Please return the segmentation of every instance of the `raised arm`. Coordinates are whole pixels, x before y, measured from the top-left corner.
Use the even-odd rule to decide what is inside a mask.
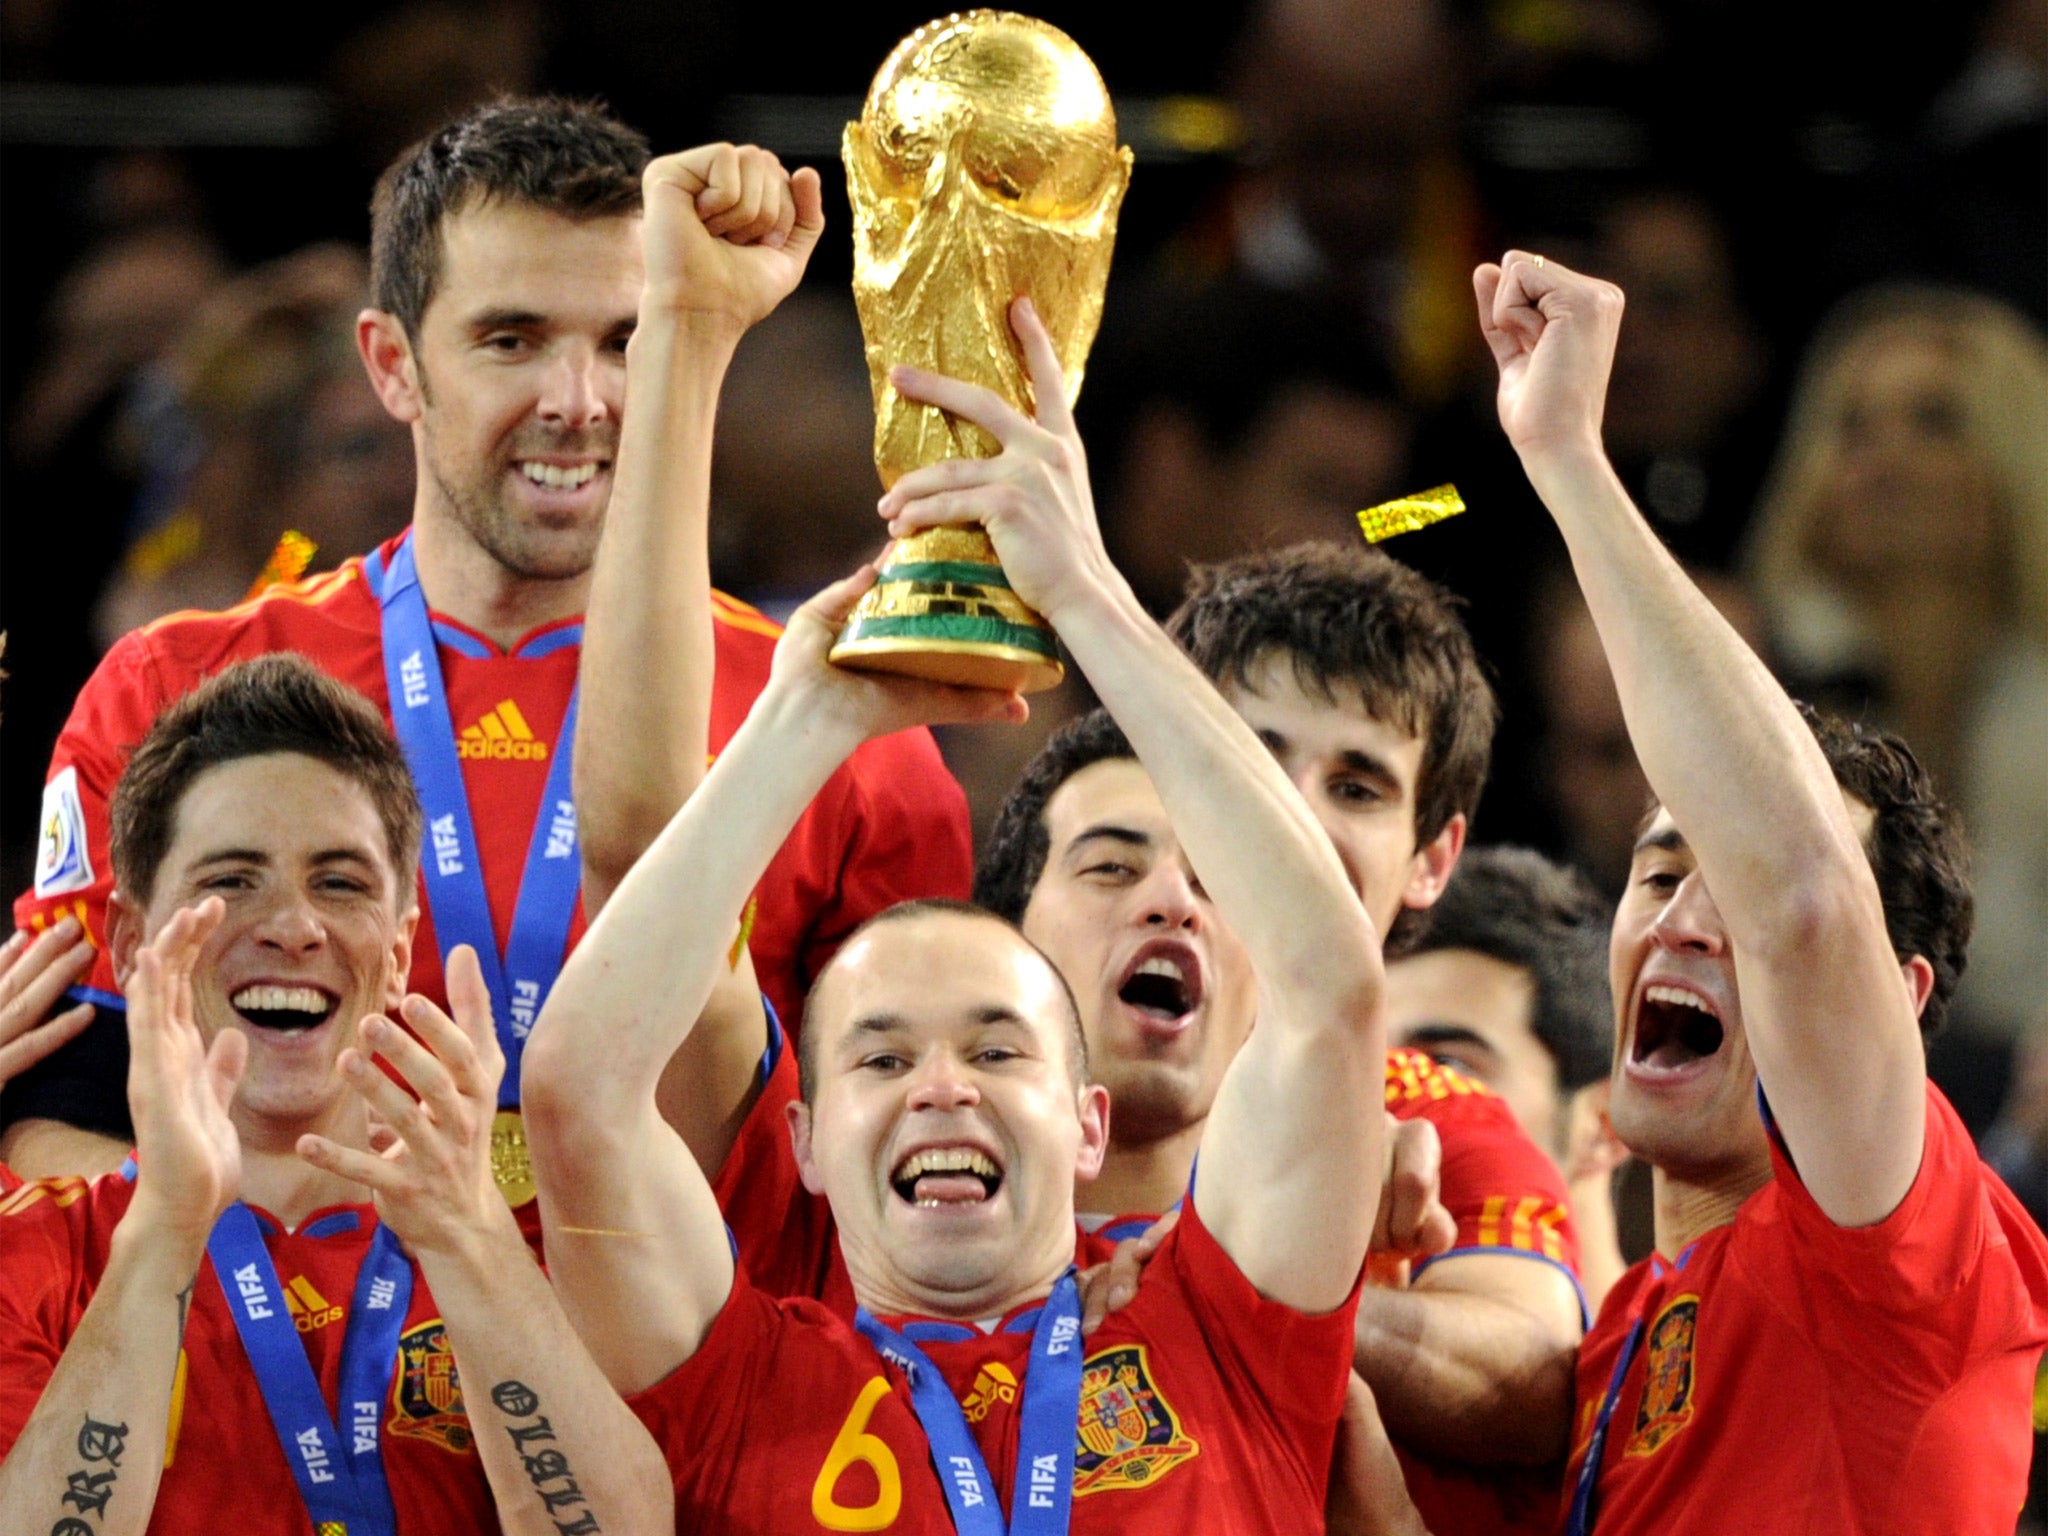
[[[614,484],[593,572],[579,671],[581,698],[574,764],[585,904],[592,916],[704,776],[715,665],[708,542],[712,442],[719,390],[740,338],[796,287],[823,227],[818,175],[808,168],[791,177],[765,149],[715,144],[655,159],[643,175],[645,283],[627,361],[628,410],[622,426]]]
[[[177,914],[139,954],[129,979],[130,1099],[143,1164],[132,1201],[115,1230],[101,1279],[17,1443],[0,1455],[0,1506],[34,1529],[61,1528],[91,1510],[108,1536],[138,1536],[149,1525],[164,1460],[174,1377],[192,1291],[214,1220],[237,1196],[241,1174],[239,1140],[226,1114],[246,1060],[246,1036],[224,1029],[208,1051],[192,1018],[190,975],[205,939],[221,918],[221,903],[216,899]]]
[[[1624,299],[1619,289],[1523,252],[1474,273],[1481,325],[1500,370],[1499,411],[1503,426],[1563,535],[1614,675],[1632,742],[1652,787],[1691,848],[1731,940],[1749,1051],[1801,1178],[1825,1212],[1843,1226],[1876,1223],[1897,1206],[1918,1172],[1924,1129],[1924,1060],[1916,1026],[1917,995],[1890,946],[1877,887],[1848,808],[1813,735],[1767,670],[1680,569],[1631,503],[1603,452],[1599,426]]]
[[[715,144],[654,160],[643,176],[645,284],[627,363],[629,401],[585,625],[579,675],[581,698],[574,764],[585,909],[593,916],[704,777],[715,662],[708,545],[712,441],[719,390],[739,339],[796,287],[824,225],[816,171],[787,174],[773,155],[757,148]],[[720,1167],[757,1086],[766,1025],[750,962],[742,951],[711,995],[704,1015],[670,1065],[660,1098],[663,1111],[707,1173]]]
[[[1259,982],[1259,1022],[1222,1084],[1204,1135],[1196,1199],[1204,1221],[1261,1294],[1310,1312],[1340,1305],[1356,1281],[1371,1233],[1382,1170],[1384,1046],[1379,942],[1319,824],[1255,735],[1145,612],[1104,552],[1078,438],[1050,340],[1026,300],[1012,310],[1037,399],[1037,421],[1026,420],[989,391],[908,369],[897,369],[896,388],[984,426],[1005,448],[997,459],[952,461],[905,475],[881,502],[893,535],[968,519],[986,524],[1017,593],[1047,616],[1148,770],[1197,874],[1252,958]]]
[[[614,1385],[627,1394],[654,1384],[693,1354],[731,1291],[733,1265],[726,1230],[706,1177],[656,1105],[656,1087],[666,1064],[690,1033],[734,943],[741,910],[781,841],[835,768],[861,741],[915,724],[1022,716],[1022,702],[1010,696],[876,678],[831,667],[825,658],[838,628],[875,576],[866,568],[800,608],[778,645],[769,684],[703,783],[626,877],[566,965],[535,1027],[522,1068],[522,1104],[536,1169],[550,1268],[569,1317]]]
[[[443,1319],[465,1391],[464,1405],[507,1536],[560,1536],[561,1530],[666,1531],[673,1527],[673,1489],[663,1456],[576,1337],[491,1174],[490,1141],[504,1059],[490,1017],[490,1001],[473,950],[459,945],[448,958],[447,978],[453,1018],[419,996],[408,997],[403,1014],[418,1039],[379,1016],[363,1020],[362,1039],[403,1082],[394,1081],[361,1051],[344,1052],[340,1069],[369,1106],[376,1154],[310,1135],[301,1139],[299,1152],[310,1164],[367,1185],[382,1218],[417,1260]]]

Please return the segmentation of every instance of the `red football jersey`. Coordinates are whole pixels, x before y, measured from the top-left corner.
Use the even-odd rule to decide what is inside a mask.
[[[45,791],[35,889],[15,902],[16,927],[38,930],[68,913],[77,916],[96,945],[103,942],[105,903],[113,882],[108,850],[108,803],[128,753],[165,705],[238,660],[279,649],[301,653],[389,713],[378,600],[359,557],[332,572],[272,589],[226,613],[175,613],[127,636],[112,648],[82,691],[56,746]],[[761,883],[750,947],[763,988],[786,1017],[797,1018],[811,978],[858,923],[899,900],[928,896],[966,897],[971,886],[971,840],[964,794],[946,769],[928,731],[914,730],[864,745],[830,779],[784,843]],[[537,629],[508,651],[454,621],[436,616],[433,623],[493,920],[501,950],[510,929],[519,883],[580,659],[580,621],[564,621]],[[713,593],[716,660],[709,741],[715,754],[729,741],[767,680],[778,627],[748,606]],[[413,949],[412,989],[445,1004],[440,952],[421,884],[423,916]],[[118,1006],[118,989],[103,949],[84,994]],[[395,539],[372,558],[389,560]],[[570,942],[584,927],[579,909]]]
[[[149,1529],[153,1532],[220,1530],[314,1533],[209,1256],[201,1262],[172,1396],[167,1460]],[[117,1172],[90,1183],[74,1178],[31,1181],[0,1202],[0,1460],[12,1450],[87,1308],[106,1265],[112,1233],[133,1196],[134,1183]],[[389,1385],[378,1404],[384,1465],[401,1531],[428,1536],[498,1530],[495,1505],[463,1411],[461,1384],[441,1320],[416,1264],[412,1292]],[[290,1235],[259,1211],[266,1247],[331,1414],[339,1399],[341,1351],[358,1276],[377,1222],[372,1205],[343,1205],[317,1212]]]
[[[2005,1185],[1985,1166],[1946,1099],[1930,1083],[1923,1163],[1904,1201],[1886,1220],[1862,1229],[1835,1226],[1806,1190],[1773,1131],[1774,1179],[1745,1202],[1731,1224],[1709,1231],[1670,1263],[1657,1255],[1631,1268],[1610,1294],[1578,1357],[1576,1429],[1567,1489],[1575,1482],[1603,1409],[1607,1419],[1591,1526],[1602,1536],[1750,1531],[1785,1536],[2011,1535],[2027,1488],[2034,1374],[2048,1337],[2048,1243]],[[1624,1352],[1631,1354],[1609,1409],[1610,1384]]]
[[[1352,1353],[1353,1304],[1313,1318],[1261,1298],[1205,1229],[1192,1203],[1147,1270],[1134,1302],[1105,1321],[1087,1343],[1077,1437],[1071,1529],[1077,1533],[1301,1532],[1321,1529],[1327,1471]],[[812,1300],[773,1300],[742,1277],[696,1355],[656,1387],[629,1400],[664,1450],[675,1480],[679,1532],[885,1531],[951,1536],[954,1528],[904,1376],[842,1318]],[[1012,1490],[1031,1334],[1000,1329],[965,1341],[921,1344],[959,1399],[1006,1511]]]
[[[1457,1235],[1450,1251],[1416,1267],[1417,1274],[1443,1259],[1476,1252],[1510,1252],[1563,1269],[1578,1290],[1578,1244],[1563,1176],[1551,1159],[1528,1137],[1505,1102],[1482,1083],[1412,1048],[1390,1050],[1385,1103],[1397,1119],[1426,1118],[1438,1128],[1442,1149],[1439,1198],[1456,1223]],[[1478,1467],[1426,1455],[1395,1443],[1411,1498],[1433,1536],[1508,1536],[1549,1532],[1554,1526],[1559,1494],[1558,1468]]]

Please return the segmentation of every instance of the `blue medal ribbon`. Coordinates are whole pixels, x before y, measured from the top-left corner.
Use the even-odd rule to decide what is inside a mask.
[[[288,1307],[256,1215],[239,1200],[221,1215],[208,1239],[208,1252],[280,1444],[316,1530],[332,1525],[352,1536],[396,1536],[396,1517],[381,1454],[381,1406],[397,1364],[398,1343],[411,1297],[412,1267],[389,1228],[379,1224],[360,1270],[346,1325],[340,1376],[340,1398],[346,1434],[336,1428]]]
[[[860,1308],[855,1325],[878,1351],[903,1369],[911,1388],[913,1407],[930,1443],[932,1456],[958,1536],[1064,1536],[1069,1528],[1083,1366],[1079,1293],[1074,1271],[1069,1267],[1037,1314],[1020,1411],[1018,1452],[1007,1524],[981,1450],[947,1381],[917,1344]]]
[[[381,606],[382,643],[391,718],[426,811],[427,831],[421,862],[435,929],[444,957],[458,942],[472,945],[479,958],[507,1066],[499,1090],[500,1108],[517,1107],[524,1042],[561,967],[581,883],[571,786],[571,761],[580,690],[573,692],[553,751],[540,814],[535,821],[508,940],[502,956],[498,948],[431,617],[419,585],[409,531],[381,571],[365,566]]]

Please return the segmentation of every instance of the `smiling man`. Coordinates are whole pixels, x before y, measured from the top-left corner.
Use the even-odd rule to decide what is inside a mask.
[[[112,947],[133,1037],[129,1093],[139,1139],[137,1156],[89,1185],[76,1177],[30,1182],[0,1203],[0,1501],[11,1527],[108,1533],[313,1527],[384,1534],[488,1532],[586,1530],[643,1528],[668,1512],[661,1459],[576,1340],[491,1177],[489,1133],[502,1064],[475,955],[458,947],[448,967],[455,1017],[413,996],[396,1026],[418,913],[412,877],[423,823],[400,749],[370,704],[295,656],[240,663],[169,708],[137,748],[113,796]]]
[[[804,1186],[828,1200],[860,1311],[852,1322],[811,1301],[772,1299],[736,1264],[711,1182],[657,1108],[658,1080],[722,971],[751,885],[795,813],[854,743],[914,721],[1021,715],[1020,701],[832,669],[824,654],[873,572],[828,589],[794,618],[761,701],[696,793],[618,888],[551,999],[529,1056],[528,1098],[553,1273],[576,1327],[669,1454],[683,1529],[715,1531],[1034,1529],[1298,1531],[1316,1526],[1348,1375],[1352,1304],[1376,1206],[1383,1124],[1355,1111],[1380,1091],[1379,945],[1327,842],[1264,749],[1142,610],[1104,553],[1050,341],[1022,300],[1013,314],[1041,411],[1032,424],[983,390],[899,368],[892,383],[990,430],[1004,452],[907,474],[882,502],[894,535],[961,519],[984,523],[1018,595],[1047,616],[1137,748],[1209,889],[1230,911],[1265,988],[1259,1028],[1230,1065],[1210,1115],[1197,1187],[1131,1300],[1084,1343],[1073,1284],[1075,1184],[1099,1168],[1112,1117],[1106,1093],[1091,1082],[1073,994],[1047,958],[999,917],[950,905],[915,904],[883,914],[848,942],[813,990],[798,1047],[802,1094],[784,1118]],[[1359,1191],[1361,1204],[1329,1201],[1329,1188]]]
[[[233,660],[279,649],[306,655],[389,711],[429,809],[414,987],[443,1001],[442,955],[460,942],[479,951],[508,1057],[500,1157],[511,1197],[529,1198],[516,1123],[521,1042],[582,923],[575,796],[610,792],[572,767],[582,615],[618,466],[630,338],[661,358],[689,352],[714,388],[738,336],[796,286],[821,223],[813,174],[803,207],[773,156],[716,145],[671,158],[693,167],[708,231],[750,281],[725,286],[719,313],[676,305],[673,285],[646,282],[641,212],[646,143],[590,106],[550,99],[487,104],[409,149],[380,179],[372,207],[373,307],[358,319],[357,345],[384,408],[411,428],[419,474],[411,529],[369,555],[221,614],[175,614],[121,640],[82,692],[50,765],[35,890],[16,902],[16,924],[30,930],[73,916],[103,953],[77,997],[117,1016],[121,996],[105,946],[109,869],[106,804],[126,751],[167,703]],[[903,897],[966,894],[970,859],[964,799],[924,731],[865,746],[828,785],[763,879],[752,943],[766,991],[788,1012],[840,940],[870,914]],[[685,423],[665,419],[618,493],[629,524],[656,524],[695,552],[677,583],[675,561],[622,568],[694,614],[716,655],[690,726],[695,760],[723,746],[765,680],[776,628],[708,587],[709,440],[693,456],[663,437]],[[124,1150],[122,1030],[111,1015],[8,1089],[0,1154],[24,1173],[93,1173],[115,1166]],[[631,731],[638,707],[627,649],[582,679],[592,729]]]
[[[1616,1285],[1580,1355],[1569,1532],[2006,1533],[2026,1493],[2033,1375],[2048,1337],[2048,1244],[1990,1169],[1926,1072],[1923,1035],[1939,1027],[1962,967],[1972,912],[1960,837],[1911,752],[1894,737],[1803,714],[1684,574],[1630,502],[1603,453],[1599,427],[1623,304],[1619,289],[1520,251],[1475,273],[1481,327],[1499,365],[1499,419],[1564,538],[1612,670],[1632,740],[1658,801],[1641,832],[1609,947],[1617,1036],[1610,1111],[1616,1133],[1655,1168],[1656,1252]]]

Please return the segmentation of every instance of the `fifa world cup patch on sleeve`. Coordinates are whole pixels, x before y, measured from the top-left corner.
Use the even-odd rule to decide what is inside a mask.
[[[68,766],[46,784],[42,800],[33,893],[39,899],[85,890],[95,882],[90,861],[87,828],[77,783],[77,769]]]
[[[1084,1362],[1073,1492],[1076,1499],[1095,1493],[1148,1487],[1173,1468],[1199,1454],[1199,1444],[1183,1432],[1178,1415],[1152,1382],[1145,1345],[1125,1345],[1092,1355]]]
[[[441,1319],[434,1317],[401,1334],[397,1372],[392,1391],[392,1413],[386,1427],[390,1434],[427,1440],[454,1454],[470,1453],[474,1435],[465,1415],[458,1369]]]
[[[1645,1382],[1633,1430],[1623,1454],[1637,1459],[1654,1455],[1686,1425],[1694,1413],[1694,1362],[1699,1296],[1687,1293],[1667,1304],[1650,1327],[1645,1343]]]

